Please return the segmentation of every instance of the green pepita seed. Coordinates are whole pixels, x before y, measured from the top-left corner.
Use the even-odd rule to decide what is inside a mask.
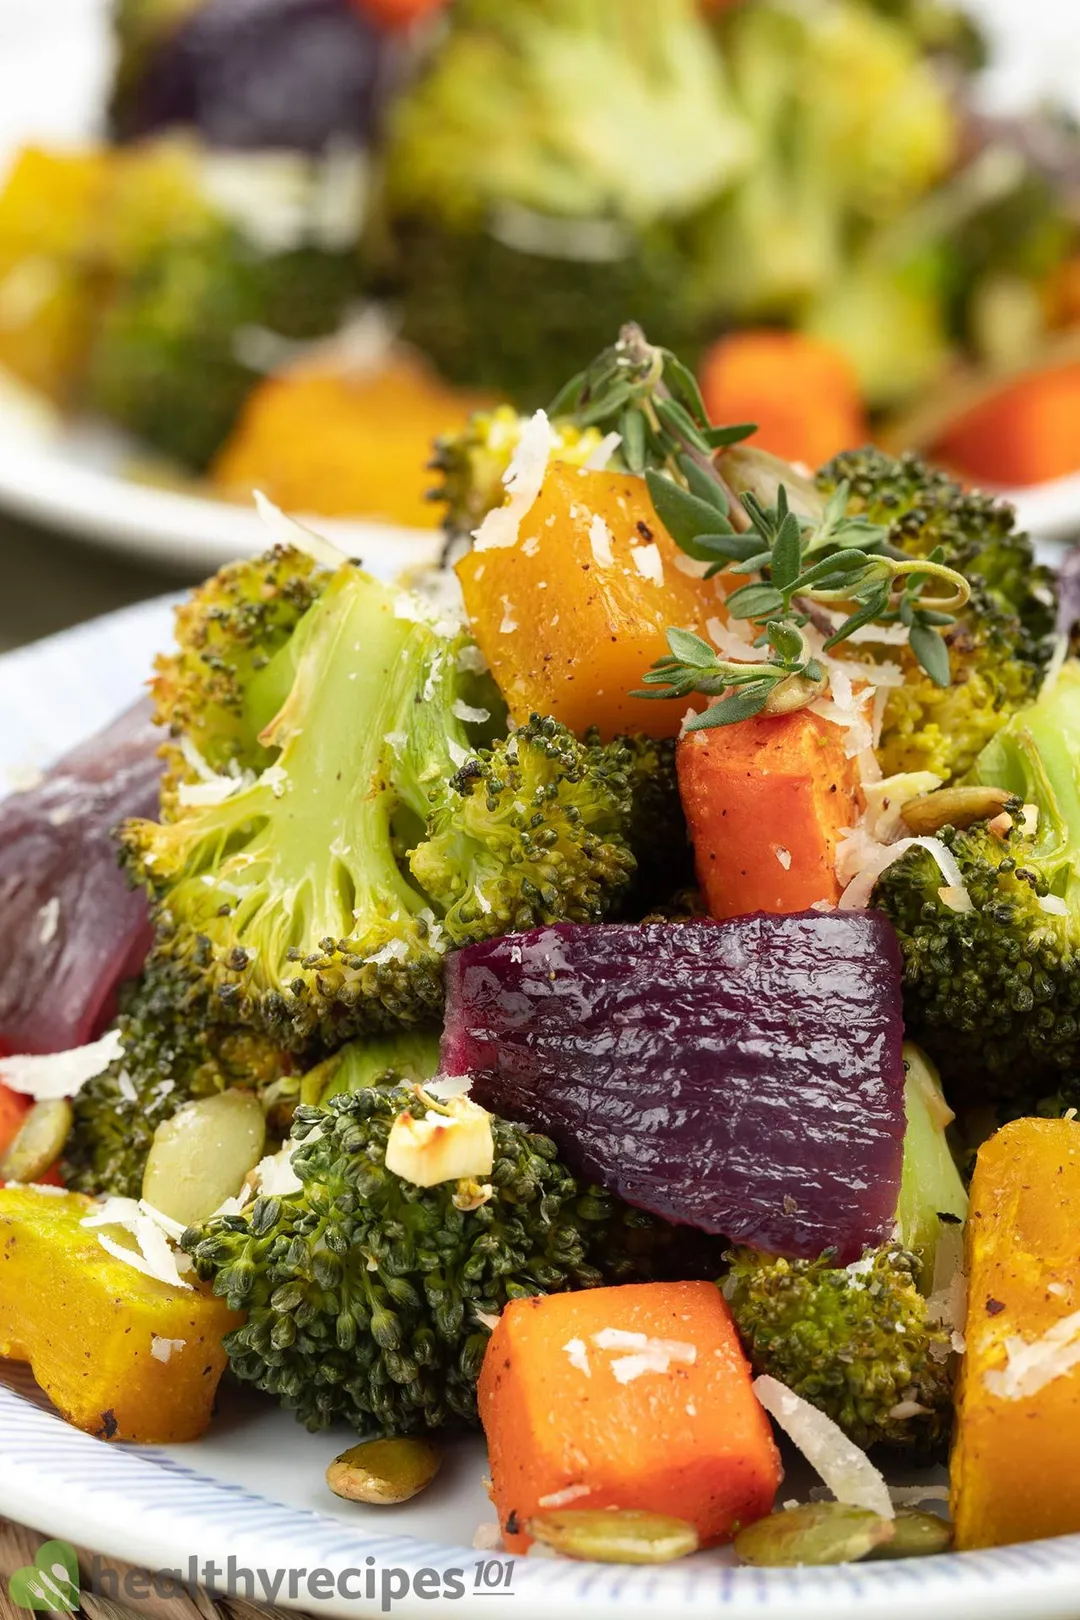
[[[0,1164],[0,1181],[34,1182],[47,1172],[60,1157],[73,1123],[73,1113],[70,1102],[65,1099],[49,1099],[36,1102],[26,1115]]]
[[[762,1566],[815,1566],[856,1562],[890,1543],[894,1535],[894,1522],[870,1511],[831,1501],[805,1505],[773,1513],[742,1530],[734,1540],[736,1555],[746,1563]]]
[[[436,1478],[441,1462],[441,1452],[427,1440],[413,1438],[375,1440],[357,1445],[336,1458],[326,1471],[327,1483],[334,1494],[347,1500],[384,1505],[406,1502],[421,1492]]]
[[[697,1550],[699,1541],[695,1526],[679,1518],[635,1510],[610,1510],[569,1509],[531,1518],[525,1527],[532,1537],[560,1554],[575,1559],[628,1564],[655,1564],[673,1561]]]
[[[961,786],[944,788],[916,796],[903,805],[900,815],[910,831],[918,835],[934,835],[947,825],[963,829],[998,815],[1010,796],[1003,790],[987,786]]]
[[[899,1509],[893,1522],[894,1532],[892,1539],[875,1550],[871,1557],[894,1559],[935,1555],[948,1551],[954,1541],[951,1523],[937,1515],[912,1509]]]

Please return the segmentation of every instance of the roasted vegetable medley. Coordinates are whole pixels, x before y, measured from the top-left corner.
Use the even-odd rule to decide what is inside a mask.
[[[1080,1529],[1080,1494],[1071,1486],[1080,1344],[1075,1218],[1080,1147],[1080,964],[1076,927],[1080,681],[1053,580],[1006,509],[908,458],[848,449],[811,475],[756,447],[753,424],[714,424],[686,362],[632,324],[532,417],[483,410],[439,449],[448,540],[442,565],[387,583],[264,501],[272,548],[221,570],[185,600],[150,683],[153,728],[141,707],[0,808],[0,889],[9,923],[0,946],[0,1072],[0,1353],[26,1362],[69,1421],[105,1438],[160,1443],[202,1433],[222,1374],[275,1398],[311,1430],[350,1425],[359,1442],[328,1466],[329,1489],[367,1507],[410,1500],[436,1476],[442,1433],[483,1426],[502,1545],[578,1558],[655,1564],[731,1541],[746,1563],[774,1565],[927,1555]],[[803,1453],[822,1485],[779,1508],[780,1438]],[[951,1522],[932,1507],[950,1457]]]

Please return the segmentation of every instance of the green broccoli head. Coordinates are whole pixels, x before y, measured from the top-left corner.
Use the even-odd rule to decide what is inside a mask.
[[[636,873],[622,910],[632,916],[674,905],[679,912],[686,908],[686,891],[692,890],[695,882],[694,858],[678,783],[676,767],[677,739],[655,739],[639,734],[617,737],[613,743],[604,746],[592,731],[585,738],[599,754],[616,757],[630,789],[630,815],[626,835],[636,863]]]
[[[288,671],[276,662],[269,677],[267,670],[329,578],[306,552],[277,546],[262,557],[229,564],[192,593],[176,610],[176,650],[157,659],[152,687],[156,722],[169,732],[162,794],[163,809],[171,818],[184,811],[182,785],[192,788],[209,772],[219,776],[266,769],[274,755],[258,739],[286,696]]]
[[[456,386],[509,397],[522,411],[545,407],[566,381],[569,357],[598,353],[626,320],[640,319],[655,338],[693,357],[694,333],[690,310],[672,297],[672,288],[686,284],[686,258],[671,231],[658,225],[647,234],[616,225],[573,224],[522,214],[511,233],[498,217],[460,224],[442,221],[431,208],[423,214],[401,214],[393,224],[393,288],[400,310],[403,336],[429,356],[442,375]]]
[[[592,923],[601,921],[632,881],[637,865],[628,840],[634,808],[627,749],[583,746],[559,722],[534,716],[494,748],[477,751],[451,778],[449,794],[441,782],[424,839],[410,855],[410,871],[437,907],[453,946],[561,921]]]
[[[931,1450],[949,1433],[952,1404],[949,1335],[929,1319],[926,1299],[918,1292],[918,1260],[896,1244],[868,1252],[850,1267],[836,1267],[829,1253],[813,1261],[776,1258],[745,1249],[734,1251],[724,1291],[755,1370],[776,1377],[831,1418],[861,1447],[883,1444],[921,1452]]]
[[[475,649],[454,626],[441,623],[419,598],[393,592],[350,564],[338,569],[281,646],[239,684],[241,717],[271,715],[256,737],[272,761],[261,772],[219,777],[172,823],[129,822],[122,836],[127,865],[152,895],[156,933],[153,960],[168,971],[189,1016],[251,1026],[288,1048],[335,1047],[354,1037],[433,1023],[442,1008],[442,956],[447,947],[538,922],[597,919],[619,899],[635,868],[626,835],[633,799],[618,758],[580,743],[554,722],[533,720],[490,749],[474,747],[470,731],[492,720],[475,702]],[[271,644],[281,627],[271,615]]]
[[[153,963],[130,993],[118,1020],[124,1055],[82,1088],[73,1102],[74,1122],[64,1152],[63,1177],[69,1188],[93,1195],[140,1196],[145,1165],[155,1130],[185,1103],[235,1086],[254,1091],[268,1110],[273,1126],[275,1097],[282,1088],[288,1091],[297,1059],[259,1032],[189,1021],[180,1014],[178,993],[167,969]]]
[[[907,653],[903,654],[904,684],[889,693],[878,756],[886,775],[927,769],[946,780],[968,773],[982,749],[1015,713],[1036,698],[1054,647],[1055,588],[1051,571],[1036,564],[1030,539],[1016,529],[1012,508],[978,492],[970,492],[910,454],[896,458],[872,448],[840,454],[821,471],[818,486],[828,495],[844,480],[850,484],[850,509],[889,529],[889,543],[908,556],[925,557],[938,551],[941,561],[965,575],[972,587],[972,598],[946,634],[953,682],[946,688],[937,687]]]
[[[1027,1093],[1080,1066],[1080,889],[1075,868],[1080,830],[1080,797],[1075,778],[1075,754],[1080,741],[1080,665],[1069,661],[1036,704],[1012,718],[978,758],[976,778],[1015,795],[1005,817],[961,831],[946,827],[939,836],[958,866],[965,895],[958,900],[931,853],[920,847],[910,849],[880,877],[873,898],[896,926],[904,962],[906,1024],[941,1064],[951,1089],[975,1099]]]
[[[630,1214],[606,1195],[584,1186],[560,1163],[551,1140],[493,1117],[494,1165],[480,1194],[453,1181],[422,1189],[386,1168],[387,1143],[395,1120],[403,1110],[423,1119],[433,1105],[418,1090],[371,1087],[330,1098],[325,1108],[302,1106],[296,1112],[292,1165],[302,1189],[284,1197],[262,1197],[240,1215],[216,1218],[182,1239],[201,1276],[247,1320],[225,1340],[232,1370],[239,1378],[275,1395],[312,1430],[343,1420],[361,1432],[408,1433],[477,1420],[475,1386],[494,1317],[514,1298],[631,1279],[642,1274],[630,1240],[642,1221],[624,1222]]]

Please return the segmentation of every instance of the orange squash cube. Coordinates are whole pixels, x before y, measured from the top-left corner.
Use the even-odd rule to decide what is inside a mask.
[[[718,612],[722,598],[717,583],[702,580],[697,565],[681,552],[655,515],[644,480],[627,475],[587,471],[552,462],[539,497],[521,523],[516,545],[472,550],[456,566],[473,632],[509,705],[513,720],[521,724],[534,712],[557,719],[579,735],[594,724],[606,740],[625,731],[665,737],[677,735],[689,701],[654,701],[630,697],[653,662],[668,653],[665,632],[669,627],[688,628],[705,637],[707,620]]]
[[[951,1465],[952,1507],[957,1547],[967,1550],[1080,1532],[1080,1239],[1080,1121],[1025,1118],[1001,1128],[980,1150],[972,1183],[967,1234],[968,1312],[957,1402],[957,1426]]]

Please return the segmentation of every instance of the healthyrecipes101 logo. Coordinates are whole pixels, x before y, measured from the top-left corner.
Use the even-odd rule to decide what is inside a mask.
[[[48,1541],[38,1549],[33,1563],[13,1572],[9,1584],[9,1595],[15,1605],[26,1609],[58,1613],[72,1613],[79,1608],[80,1598],[79,1571],[76,1551],[71,1545],[61,1541]]]
[[[325,1568],[253,1569],[242,1567],[233,1556],[223,1565],[190,1557],[187,1571],[163,1570],[154,1573],[127,1567],[118,1570],[96,1554],[89,1562],[87,1590],[99,1597],[145,1603],[151,1596],[166,1599],[204,1587],[225,1597],[273,1604],[286,1595],[294,1602],[315,1603],[337,1597],[378,1606],[384,1614],[409,1597],[450,1600],[483,1596],[512,1597],[513,1559],[478,1558],[472,1569],[427,1567],[409,1570],[396,1566],[380,1567],[372,1556],[365,1558],[363,1566],[334,1571]],[[11,1603],[26,1610],[74,1615],[80,1606],[80,1570],[75,1547],[55,1539],[40,1546],[33,1564],[16,1571],[8,1581]]]

